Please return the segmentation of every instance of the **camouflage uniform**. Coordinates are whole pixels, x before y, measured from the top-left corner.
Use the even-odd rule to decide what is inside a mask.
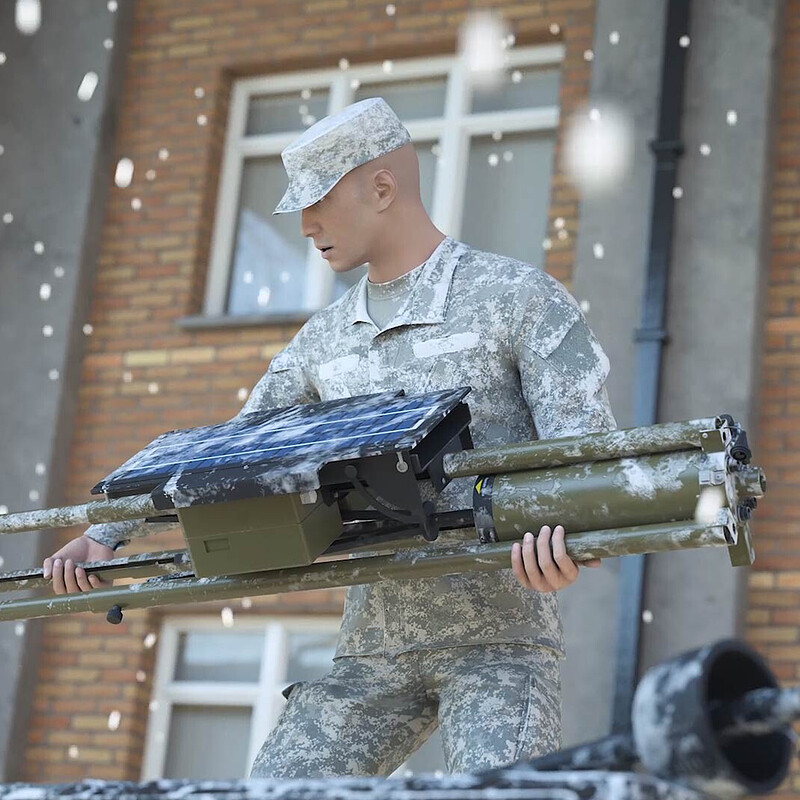
[[[406,651],[391,660],[378,656],[350,656],[337,659],[330,673],[318,680],[293,684],[287,691],[289,703],[257,756],[251,777],[332,777],[344,775],[389,775],[426,740],[439,723],[441,727],[445,765],[449,772],[475,771],[558,750],[560,743],[560,674],[557,654],[546,649],[511,644]]]
[[[424,740],[436,724],[437,709],[450,770],[473,770],[556,747],[560,738],[558,659],[564,655],[557,596],[525,590],[508,571],[458,574],[418,580],[398,579],[348,588],[333,672],[294,691],[277,727],[256,758],[253,777],[389,772]],[[575,301],[558,281],[531,265],[477,250],[448,236],[424,264],[391,283],[407,284],[408,298],[389,325],[379,331],[367,312],[366,276],[337,301],[313,315],[284,350],[274,357],[241,412],[400,389],[408,394],[470,386],[471,433],[476,447],[615,429],[604,383],[610,365]],[[386,104],[363,101],[345,109],[366,109],[371,125],[354,125],[346,136],[326,118],[303,134],[304,146],[314,150],[302,169],[284,157],[291,184],[276,214],[313,204],[335,184],[343,163],[348,169],[410,141]],[[472,478],[454,479],[438,497],[427,482],[420,486],[439,511],[472,508]],[[89,536],[112,544],[141,532],[139,522],[91,526]],[[473,528],[442,533],[440,541],[476,540]],[[347,137],[370,136],[381,143],[377,149],[355,144]],[[328,134],[335,134],[329,153],[323,148]]]

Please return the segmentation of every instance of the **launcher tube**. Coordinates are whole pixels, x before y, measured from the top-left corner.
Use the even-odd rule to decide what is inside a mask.
[[[16,600],[0,600],[0,621],[51,616],[88,611],[104,613],[117,604],[124,610],[174,604],[198,602],[372,583],[388,579],[405,578],[421,579],[439,575],[466,572],[490,572],[510,567],[511,542],[441,548],[431,547],[386,555],[315,563],[307,566],[231,576],[196,578],[191,573],[156,578],[124,588],[97,589],[86,593]],[[567,534],[565,541],[568,554],[577,561],[616,556],[713,546],[728,546],[736,535],[733,519],[722,514],[718,525],[701,526],[688,522],[641,526],[625,529]]]
[[[73,525],[102,523],[135,519],[161,515],[174,512],[156,509],[149,495],[139,495],[52,509],[43,509],[0,516],[0,534],[4,534],[55,528],[65,528]]]
[[[570,532],[597,530],[654,524],[671,520],[694,519],[701,487],[699,480],[700,471],[711,466],[709,456],[699,449],[609,461],[587,462],[547,469],[496,474],[486,479],[481,489],[483,496],[491,499],[491,521],[476,519],[476,524],[494,528],[493,541],[520,538],[537,521],[555,520]]]
[[[680,422],[672,422],[608,432],[584,434],[563,438],[489,447],[446,454],[444,458],[444,472],[450,478],[554,467],[573,463],[604,460],[677,451],[698,449],[703,446],[703,431],[716,431],[716,417]]]

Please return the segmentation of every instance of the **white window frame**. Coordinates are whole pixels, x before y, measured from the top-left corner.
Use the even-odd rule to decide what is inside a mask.
[[[353,101],[355,90],[350,84],[355,78],[362,84],[384,83],[441,76],[446,78],[445,109],[442,117],[404,122],[415,144],[440,140],[440,156],[437,161],[434,202],[431,219],[440,230],[456,238],[460,236],[470,137],[495,133],[553,131],[558,128],[560,114],[558,106],[485,113],[467,113],[471,102],[471,87],[463,60],[453,55],[394,61],[391,72],[385,72],[381,64],[350,66],[347,70],[335,69],[309,71],[242,79],[233,84],[212,239],[204,309],[206,316],[227,316],[226,301],[235,237],[244,160],[248,157],[276,156],[304,131],[245,136],[250,97],[268,94],[323,89],[329,92],[327,115],[337,113]],[[312,312],[331,302],[334,274],[309,239],[308,246],[305,309]],[[561,43],[510,49],[506,54],[506,68],[560,66],[564,58],[564,47]]]
[[[154,780],[162,777],[167,753],[167,736],[170,728],[172,708],[176,704],[208,707],[217,705],[249,707],[253,709],[248,750],[248,765],[252,764],[269,731],[274,727],[285,703],[281,692],[289,680],[285,678],[289,652],[288,647],[289,633],[299,631],[319,631],[335,633],[339,630],[341,618],[332,616],[259,616],[237,616],[233,630],[224,626],[220,617],[177,616],[165,619],[160,632],[141,775],[143,781]],[[174,681],[180,634],[198,631],[220,633],[235,631],[264,631],[264,640],[259,681],[255,682]]]

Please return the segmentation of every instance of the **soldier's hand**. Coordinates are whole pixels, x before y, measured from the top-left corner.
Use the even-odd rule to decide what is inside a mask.
[[[55,594],[77,593],[111,585],[109,581],[102,579],[96,575],[87,573],[82,567],[76,567],[76,562],[105,561],[114,557],[114,552],[112,548],[97,542],[84,535],[72,540],[51,556],[45,559],[43,563],[44,579],[49,580],[52,576],[52,584]]]
[[[516,541],[512,546],[511,560],[513,573],[520,584],[529,589],[541,592],[552,592],[562,589],[571,584],[578,578],[579,565],[568,556],[564,539],[565,531],[563,526],[557,525],[551,535],[551,526],[542,526],[535,540],[531,532],[526,533],[521,544]],[[595,567],[600,566],[600,558],[582,562],[582,566]]]

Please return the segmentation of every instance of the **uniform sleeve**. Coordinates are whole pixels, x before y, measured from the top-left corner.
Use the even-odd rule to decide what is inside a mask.
[[[617,424],[610,406],[605,382],[610,370],[610,361],[587,323],[576,301],[561,284],[548,276],[553,289],[552,295],[543,303],[541,297],[533,297],[526,303],[519,321],[514,342],[514,350],[520,375],[522,390],[534,422],[539,439],[550,439],[617,429]]]
[[[273,357],[266,372],[257,383],[240,412],[232,419],[237,419],[253,413],[269,409],[320,401],[315,387],[307,377],[307,372],[300,355],[301,347],[296,336],[285,348]],[[84,534],[96,541],[116,549],[133,539],[150,535],[176,527],[177,523],[146,523],[142,519],[90,525]]]

